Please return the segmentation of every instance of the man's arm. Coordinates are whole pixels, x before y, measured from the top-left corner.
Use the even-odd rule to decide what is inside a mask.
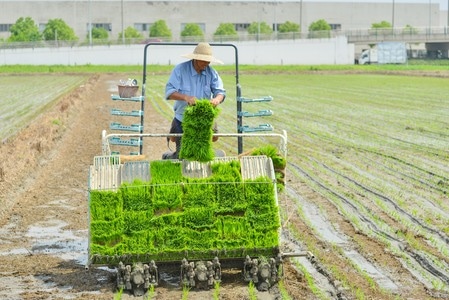
[[[224,88],[223,82],[221,78],[216,70],[212,69],[213,73],[213,79],[211,83],[211,90],[214,96],[211,100],[211,103],[215,106],[219,105],[219,104],[225,100],[226,96],[226,92]]]
[[[172,100],[178,100],[187,102],[188,105],[192,105],[196,103],[196,97],[183,94],[176,91],[169,95],[167,99]]]
[[[226,97],[222,94],[218,94],[213,98],[211,100],[211,104],[215,106],[219,105],[224,99]]]

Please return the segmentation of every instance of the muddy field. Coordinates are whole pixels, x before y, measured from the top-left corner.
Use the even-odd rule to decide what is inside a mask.
[[[94,156],[101,154],[101,131],[109,126],[111,105],[110,96],[118,77],[116,74],[94,75],[83,85],[64,97],[46,113],[41,115],[15,137],[2,141],[0,152],[2,159],[0,165],[0,299],[115,299],[115,274],[113,269],[93,267],[86,270],[88,221],[87,216],[87,173]],[[398,254],[387,250],[383,244],[357,230],[323,195],[314,191],[297,176],[290,176],[289,172],[303,172],[298,165],[290,164],[287,169],[287,188],[280,195],[285,236],[282,248],[285,252],[296,251],[309,251],[315,254],[316,259],[304,258],[286,259],[284,263],[285,276],[280,285],[273,288],[268,292],[257,292],[257,299],[433,299],[449,298],[444,292],[436,292],[432,287],[411,271],[398,259]],[[230,271],[224,276],[218,299],[250,299],[248,287],[241,281],[238,271]],[[173,279],[165,278],[152,296],[156,299],[187,299],[185,293]],[[164,134],[169,126],[169,121],[148,109],[146,131]],[[147,146],[146,153],[149,159],[158,159],[167,148],[164,141]],[[188,292],[188,299],[214,299],[214,291],[193,291]],[[336,277],[337,273],[345,273],[346,282],[339,281]],[[313,227],[321,228],[320,234],[311,229],[310,220],[314,221]],[[357,267],[349,263],[348,256],[359,262]],[[130,295],[124,294],[121,299],[134,298]],[[300,212],[298,206],[304,207]]]

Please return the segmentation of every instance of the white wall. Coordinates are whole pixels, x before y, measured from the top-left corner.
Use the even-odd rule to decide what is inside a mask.
[[[276,41],[246,42],[234,43],[238,50],[238,64],[259,65],[315,65],[326,64],[330,65],[337,64],[354,64],[354,44],[347,44],[347,40],[344,36],[330,39],[316,39]],[[76,47],[53,48],[0,49],[0,65],[84,65],[88,64],[97,65],[143,65],[144,45],[131,45],[127,46],[116,45],[112,46]],[[156,45],[150,45],[147,49],[147,64],[173,65],[186,60],[180,55],[193,52],[194,46]],[[214,55],[226,64],[235,64],[235,51],[233,47],[214,46]]]
[[[50,19],[61,18],[72,28],[82,42],[86,39],[88,31],[88,24],[110,24],[109,40],[118,40],[120,32],[129,27],[134,27],[139,24],[151,24],[161,19],[165,21],[172,34],[173,41],[180,41],[180,34],[186,23],[198,23],[204,25],[204,32],[207,40],[211,40],[215,31],[221,22],[227,22],[237,24],[250,24],[254,22],[266,22],[271,28],[273,24],[281,24],[288,21],[300,24],[302,34],[306,34],[311,23],[321,19],[325,20],[329,23],[339,27],[342,31],[371,28],[372,24],[385,20],[393,23],[396,28],[410,25],[414,28],[428,27],[429,23],[434,27],[447,26],[447,11],[441,11],[435,0],[431,1],[422,0],[418,3],[411,3],[407,1],[374,1],[335,1],[318,0],[312,1],[290,0],[268,1],[246,0],[151,0],[125,0],[122,10],[119,0],[112,1],[104,0],[79,0],[75,1],[45,0],[0,0],[0,24],[14,24],[21,17],[31,17],[38,26],[45,26]],[[9,31],[0,32],[0,38],[7,38],[11,35]],[[149,31],[143,31],[144,37],[149,38]],[[392,3],[394,4],[394,23],[392,18]],[[243,30],[239,33],[245,35],[247,30]]]

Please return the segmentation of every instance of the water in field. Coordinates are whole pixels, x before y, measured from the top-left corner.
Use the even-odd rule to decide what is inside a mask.
[[[338,246],[343,249],[343,253],[351,260],[353,264],[357,265],[359,269],[365,272],[383,288],[392,292],[399,290],[397,284],[391,279],[389,274],[386,271],[379,268],[369,261],[355,249],[351,243],[349,238],[335,228],[326,216],[324,216],[317,206],[313,203],[300,196],[293,191],[289,189],[289,196],[293,197],[300,207],[301,207],[305,217],[311,225],[321,237],[324,240],[330,244]],[[301,261],[311,274],[317,274],[314,266],[311,265],[310,262],[302,258]],[[320,275],[314,275],[315,279]]]

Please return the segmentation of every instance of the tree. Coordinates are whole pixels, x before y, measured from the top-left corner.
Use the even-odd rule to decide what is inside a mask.
[[[8,41],[13,42],[19,42],[38,41],[42,40],[42,38],[37,25],[35,23],[30,17],[25,17],[27,18],[20,17],[10,28],[11,35],[8,39]]]
[[[385,21],[381,21],[380,23],[372,23],[372,24],[371,28],[373,29],[377,29],[392,28],[392,26],[389,22]]]
[[[384,35],[388,35],[392,34],[393,29],[391,24],[389,22],[385,21],[381,21],[380,23],[373,23],[371,28],[374,29],[370,31],[370,33],[376,35],[380,34]]]
[[[281,33],[298,32],[300,32],[300,28],[299,24],[288,21],[286,21],[286,22],[280,25],[278,31]]]
[[[99,40],[107,40],[109,35],[106,29],[102,28],[93,27],[91,31],[92,33],[92,39]],[[89,32],[88,34],[88,39],[89,37]]]
[[[203,39],[204,35],[204,34],[199,25],[195,23],[187,23],[181,33],[182,40],[185,41],[189,40],[198,41]]]
[[[323,19],[321,19],[314,22],[313,21],[309,27],[309,31],[327,31],[331,30],[331,26]]]
[[[220,23],[215,32],[214,35],[237,35],[237,31],[235,29],[234,25],[231,23]]]
[[[42,35],[44,40],[55,40],[74,41],[78,40],[78,38],[75,34],[73,29],[66,24],[62,19],[50,19],[47,24],[44,30]]]
[[[216,30],[214,34],[214,39],[217,40],[224,40],[222,39],[229,40],[238,40],[238,35],[233,24],[231,23],[220,23]]]
[[[130,26],[124,30],[124,37],[126,40],[133,39],[142,39],[143,37],[143,35],[136,29]],[[119,40],[121,40],[123,36],[123,32],[120,32],[118,38],[119,36]]]
[[[324,19],[321,19],[311,23],[309,27],[309,37],[312,38],[328,38],[330,37],[330,33],[331,27]]]
[[[171,30],[168,27],[165,21],[163,20],[159,20],[152,24],[149,31],[149,36],[152,37],[162,37],[166,38],[170,40],[172,36]]]
[[[266,22],[262,22],[258,23],[259,22],[254,22],[252,23],[251,23],[247,30],[249,34],[270,34],[272,33],[272,29]]]

